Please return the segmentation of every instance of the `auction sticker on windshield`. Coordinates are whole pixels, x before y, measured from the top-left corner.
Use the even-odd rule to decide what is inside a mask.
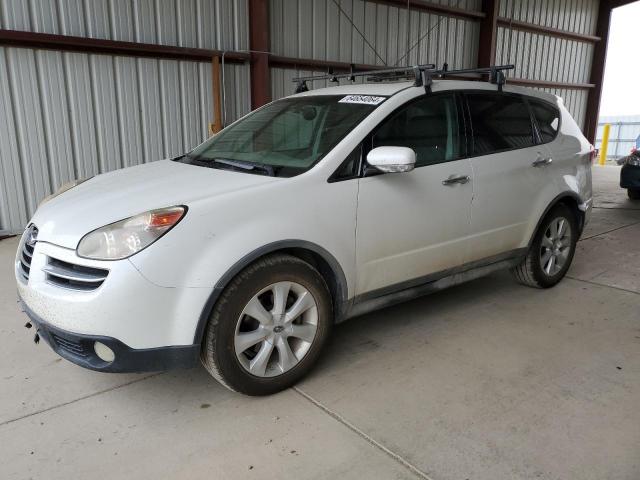
[[[378,105],[384,101],[387,97],[364,95],[348,95],[341,99],[338,103],[354,103],[359,104]]]

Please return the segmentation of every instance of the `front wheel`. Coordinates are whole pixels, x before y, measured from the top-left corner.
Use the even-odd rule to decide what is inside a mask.
[[[310,370],[316,361],[327,339],[333,322],[331,297],[324,279],[314,267],[296,257],[282,254],[275,254],[259,260],[237,275],[226,288],[215,306],[209,321],[202,349],[202,362],[213,377],[232,390],[249,395],[266,395],[282,390],[294,384]]]
[[[634,200],[639,200],[640,198],[640,189],[630,188],[628,188],[627,191],[629,199]]]
[[[575,213],[564,204],[559,204],[551,209],[542,222],[535,236],[527,255],[520,265],[511,270],[518,283],[537,288],[548,288],[557,284],[565,275],[569,268],[573,258],[578,238],[578,223]]]

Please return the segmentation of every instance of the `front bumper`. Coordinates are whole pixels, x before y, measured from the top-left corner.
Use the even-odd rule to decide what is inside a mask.
[[[146,279],[129,260],[106,262],[88,260],[77,257],[74,251],[39,240],[34,244],[25,245],[24,234],[16,257],[15,272],[19,299],[23,309],[37,329],[40,336],[61,356],[85,368],[111,372],[128,372],[153,371],[192,366],[198,362],[200,343],[195,339],[198,320],[212,290],[204,288],[171,288],[161,287]],[[115,355],[114,361],[103,361],[95,352],[95,341],[108,346]],[[94,282],[93,275],[99,269],[101,277],[97,283],[81,283],[88,278]],[[25,249],[28,245],[30,263],[25,263]],[[64,278],[76,279],[69,283],[64,282]]]
[[[159,348],[170,346],[188,346],[195,343],[195,334],[202,309],[211,293],[211,289],[199,288],[167,288],[156,285],[145,278],[129,260],[109,262],[92,261],[77,257],[74,251],[44,242],[38,241],[34,247],[28,279],[21,275],[20,248],[16,259],[15,273],[19,296],[30,311],[53,327],[80,335],[114,338],[136,350]],[[78,289],[51,280],[46,272],[51,265],[52,259],[84,267],[107,269],[108,273],[105,280],[96,289]]]
[[[174,346],[143,349],[133,349],[117,339],[110,337],[78,334],[63,330],[47,323],[30,309],[20,298],[19,303],[23,311],[29,318],[39,337],[45,340],[58,355],[80,366],[93,370],[107,372],[133,372],[156,371],[178,368],[190,368],[197,364],[200,349],[199,345]],[[99,342],[110,348],[115,354],[113,361],[107,362],[98,357],[94,349],[95,342]]]
[[[620,181],[620,187],[628,189],[640,189],[640,166],[630,165],[626,164],[621,168]]]

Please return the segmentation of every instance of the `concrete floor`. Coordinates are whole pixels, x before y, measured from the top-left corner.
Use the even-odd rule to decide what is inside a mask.
[[[596,207],[567,279],[552,290],[539,291],[516,285],[505,272],[360,318],[339,326],[318,368],[296,388],[265,398],[250,398],[228,392],[207,376],[203,369],[144,375],[101,374],[85,370],[58,358],[46,345],[33,345],[31,332],[21,327],[27,319],[16,309],[12,262],[17,240],[0,241],[0,479],[46,478],[218,478],[463,479],[640,479],[640,203],[632,204],[617,186],[618,167],[594,167]]]

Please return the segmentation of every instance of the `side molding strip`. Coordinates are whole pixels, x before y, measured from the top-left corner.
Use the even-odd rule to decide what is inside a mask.
[[[339,320],[344,320],[435,292],[452,286],[479,278],[496,271],[512,268],[519,264],[527,253],[528,248],[522,248],[499,255],[426,276],[420,279],[390,287],[394,290],[387,288],[357,296],[344,316]]]

